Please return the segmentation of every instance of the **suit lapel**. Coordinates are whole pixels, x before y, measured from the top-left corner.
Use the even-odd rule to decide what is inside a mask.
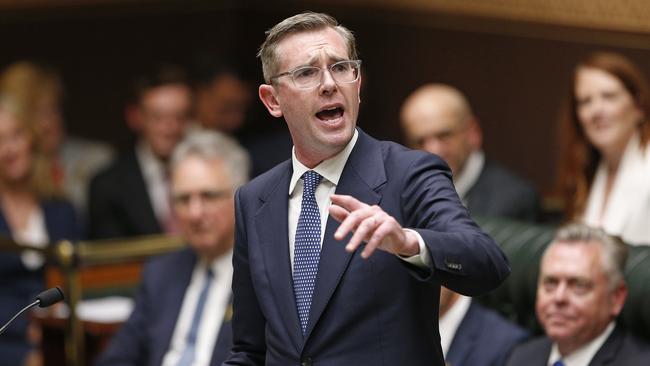
[[[130,219],[139,226],[139,231],[146,233],[158,233],[164,231],[156,216],[144,178],[143,173],[134,149],[128,160],[126,164],[131,165],[126,171],[127,175],[124,178],[127,183],[127,187],[125,187],[125,196],[126,200],[124,204],[130,207],[134,212],[134,216]]]
[[[190,249],[186,248],[183,251],[178,253],[177,268],[174,272],[174,276],[168,277],[169,281],[164,285],[169,286],[160,294],[164,294],[164,301],[160,301],[164,306],[153,307],[161,309],[161,314],[156,318],[161,322],[160,327],[156,327],[156,338],[159,340],[154,343],[158,351],[151,352],[158,357],[159,363],[162,363],[163,358],[169,348],[173,334],[180,312],[186,289],[189,285],[196,261],[196,257]]]
[[[351,195],[361,201],[370,205],[378,204],[382,196],[375,191],[386,181],[382,156],[378,143],[359,130],[359,137],[355,146],[349,157],[336,189],[337,194]],[[327,221],[321,252],[318,272],[310,312],[310,316],[305,339],[309,337],[328,303],[349,264],[353,254],[346,252],[344,248],[351,235],[349,235],[342,241],[335,240],[333,234],[340,224],[330,216]]]
[[[281,315],[296,349],[300,349],[302,342],[302,333],[296,308],[289,252],[288,229],[287,219],[288,215],[288,189],[292,170],[290,162],[286,162],[275,179],[276,184],[270,186],[268,190],[261,194],[260,199],[265,202],[255,216],[255,220],[267,275],[271,290]]]
[[[616,326],[605,342],[594,356],[592,360],[590,361],[589,366],[593,366],[610,365],[615,359],[623,341],[623,335],[621,331],[619,326]]]

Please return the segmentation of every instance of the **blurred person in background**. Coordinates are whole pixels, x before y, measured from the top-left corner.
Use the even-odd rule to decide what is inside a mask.
[[[292,146],[290,135],[286,129],[278,131],[272,131],[262,134],[254,132],[245,136],[242,132],[250,117],[251,103],[254,98],[254,89],[250,83],[245,77],[243,70],[232,62],[224,59],[216,60],[212,57],[204,57],[197,65],[194,73],[195,107],[195,122],[190,131],[214,130],[237,138],[247,150],[250,156],[252,164],[252,177],[259,175],[284,160],[290,155]]]
[[[253,89],[246,80],[240,70],[226,62],[216,62],[208,65],[201,65],[200,69],[195,72],[194,80],[195,92],[195,103],[194,107],[195,115],[195,122],[201,129],[214,130],[234,137],[246,122],[246,116],[253,98]]]
[[[138,137],[134,148],[121,155],[105,169],[92,179],[89,194],[89,205],[90,237],[94,239],[128,237],[143,235],[166,233],[173,234],[178,231],[171,210],[168,164],[171,153],[183,136],[190,119],[192,103],[192,95],[185,72],[177,66],[166,64],[153,69],[136,79],[133,86],[133,98],[135,102],[126,109],[127,120]]]
[[[578,63],[571,80],[569,105],[561,129],[565,141],[560,178],[566,207],[565,214],[567,219],[581,220],[587,224],[603,228],[607,233],[620,236],[629,244],[650,244],[650,150],[647,143],[650,138],[650,95],[646,79],[636,65],[622,55],[611,53],[595,53]]]
[[[441,344],[446,365],[455,366],[503,366],[514,347],[529,338],[530,334],[524,329],[502,317],[495,311],[483,306],[469,297],[461,295],[441,286],[439,317],[440,315],[439,325]]]
[[[63,239],[75,240],[79,238],[79,227],[74,209],[71,204],[62,199],[63,195],[58,186],[51,180],[51,167],[47,156],[39,144],[36,124],[25,120],[18,107],[9,96],[0,96],[0,235],[8,236],[18,243],[39,247],[45,247],[49,244]],[[45,257],[34,251],[25,251],[21,254],[0,253],[0,287],[2,291],[0,298],[0,318],[3,322],[8,320],[24,306],[32,302],[37,294],[45,289],[44,272]],[[34,342],[28,335],[29,317],[23,316],[16,319],[0,338],[0,364],[8,366],[23,365],[35,349]]]
[[[175,366],[221,365],[232,345],[230,318],[230,308],[232,269],[232,249],[234,241],[234,190],[248,180],[249,161],[246,152],[231,138],[213,131],[207,131],[200,134],[189,134],[174,151],[170,164],[173,207],[181,233],[188,246],[182,250],[153,259],[145,267],[134,311],[98,362],[97,366],[106,365],[137,366],[152,365]]]
[[[51,163],[53,183],[61,187],[67,198],[75,207],[80,217],[85,220],[88,185],[91,178],[112,159],[113,151],[109,145],[70,135],[66,131],[61,109],[61,105],[63,94],[63,85],[57,73],[49,67],[26,61],[21,61],[11,65],[3,72],[0,84],[0,93],[11,97],[24,118],[34,123],[42,152],[47,155]]]
[[[508,217],[520,220],[535,221],[539,214],[539,198],[535,188],[531,184],[492,160],[487,159],[482,149],[482,133],[477,118],[474,114],[465,96],[456,88],[443,84],[427,84],[415,90],[404,102],[401,111],[401,124],[409,147],[426,151],[438,155],[448,163],[453,174],[454,185],[463,202],[473,215]]]

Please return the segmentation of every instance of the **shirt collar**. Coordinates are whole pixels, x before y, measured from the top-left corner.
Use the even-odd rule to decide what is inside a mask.
[[[140,140],[136,146],[136,156],[142,170],[142,173],[148,181],[149,178],[154,179],[165,176],[165,163],[156,157],[153,151],[149,145],[144,140]]]
[[[456,172],[452,172],[454,175],[454,184],[459,196],[463,199],[467,193],[477,181],[483,169],[485,161],[485,156],[482,150],[476,150],[469,155],[461,171],[456,174]]]
[[[599,336],[595,338],[588,343],[567,355],[563,356],[560,353],[557,344],[553,343],[548,361],[549,366],[561,358],[565,366],[587,366],[615,328],[615,323],[612,321]]]
[[[199,256],[199,260],[197,266],[204,270],[211,269],[215,276],[225,268],[232,266],[232,261],[233,249],[230,249],[229,251],[219,256],[213,260],[209,262],[209,261]]]
[[[346,163],[358,139],[358,131],[355,129],[352,137],[344,149],[332,157],[322,162],[314,168],[310,169],[297,160],[295,153],[295,145],[292,151],[292,159],[293,173],[290,181],[289,190],[289,195],[292,195],[298,180],[299,180],[306,171],[313,170],[322,176],[326,180],[337,186]]]
[[[461,295],[460,294],[457,300],[439,320],[439,328],[441,339],[441,345],[445,358],[447,355],[454,337],[459,327],[468,311],[471,304],[471,298]]]

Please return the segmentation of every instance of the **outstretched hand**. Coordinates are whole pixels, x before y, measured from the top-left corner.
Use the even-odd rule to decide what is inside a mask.
[[[335,239],[341,240],[350,232],[354,233],[345,248],[348,252],[354,252],[363,241],[367,243],[360,256],[365,259],[371,256],[377,248],[390,253],[408,257],[419,253],[419,246],[416,234],[409,231],[405,231],[397,221],[380,207],[376,205],[370,206],[349,195],[341,195],[333,194],[331,198],[332,204],[329,209],[330,215],[341,223],[334,235]]]

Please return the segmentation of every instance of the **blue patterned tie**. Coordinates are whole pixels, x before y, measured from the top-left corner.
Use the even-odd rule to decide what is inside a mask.
[[[319,208],[315,196],[316,188],[320,182],[322,177],[317,173],[313,171],[306,171],[302,177],[304,186],[301,209],[298,220],[294,246],[294,264],[293,277],[294,291],[299,318],[303,334],[305,334],[309,318],[309,314],[318,266],[321,246],[320,247],[321,233],[321,218]]]
[[[565,366],[565,365],[561,359],[553,363],[553,366]]]
[[[206,277],[204,285],[200,293],[192,320],[191,326],[187,336],[185,348],[176,366],[189,366],[193,364],[195,353],[196,340],[201,318],[206,301],[208,293],[214,277],[213,271],[209,268],[206,272]]]

